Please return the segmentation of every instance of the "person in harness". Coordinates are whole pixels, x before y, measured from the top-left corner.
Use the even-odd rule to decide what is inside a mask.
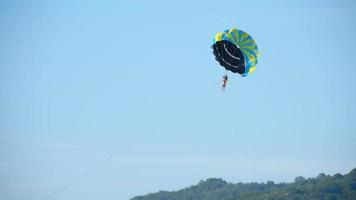
[[[222,85],[222,91],[224,91],[226,87],[228,79],[228,76],[226,74],[223,76]]]

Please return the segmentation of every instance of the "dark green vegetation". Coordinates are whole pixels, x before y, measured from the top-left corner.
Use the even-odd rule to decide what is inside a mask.
[[[336,174],[332,176],[323,174],[319,174],[316,178],[312,178],[296,177],[293,183],[276,183],[269,181],[266,183],[242,183],[232,184],[220,179],[213,178],[202,181],[196,185],[177,191],[172,192],[162,191],[155,193],[136,197],[130,200],[263,200],[343,200],[356,200],[356,168],[346,175]]]

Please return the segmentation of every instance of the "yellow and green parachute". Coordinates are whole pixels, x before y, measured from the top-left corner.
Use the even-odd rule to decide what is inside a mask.
[[[259,53],[257,46],[255,42],[250,35],[243,31],[233,28],[217,33],[214,38],[211,46],[216,59],[225,69],[241,75],[246,76],[250,74],[254,71],[258,61]]]

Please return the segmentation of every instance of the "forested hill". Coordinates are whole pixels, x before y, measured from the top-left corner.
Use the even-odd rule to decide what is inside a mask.
[[[356,168],[346,175],[336,174],[331,176],[321,173],[315,178],[296,177],[294,182],[290,183],[276,183],[269,181],[266,183],[235,183],[237,184],[228,183],[222,179],[212,178],[202,181],[196,185],[177,191],[171,192],[163,191],[133,198],[130,200],[263,200],[323,200],[356,200]]]

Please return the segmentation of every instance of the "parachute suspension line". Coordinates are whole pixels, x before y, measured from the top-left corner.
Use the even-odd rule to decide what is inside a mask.
[[[119,155],[129,148],[133,146],[142,140],[149,135],[153,133],[166,124],[171,121],[178,115],[182,113],[189,108],[200,99],[213,89],[212,85],[209,88],[205,90],[197,96],[190,101],[184,105],[179,109],[163,120],[155,126],[150,129],[135,139],[128,143],[120,149],[100,162],[94,166],[88,169],[81,174],[74,178],[66,184],[56,190],[45,197],[43,200],[47,200],[51,199],[55,196],[64,191],[74,184],[78,182],[85,177],[90,173],[101,167],[105,164],[112,160]]]
[[[235,59],[239,60],[241,59],[237,57],[232,54],[227,48],[225,44],[226,43],[223,43],[224,49],[227,53],[228,55]]]

